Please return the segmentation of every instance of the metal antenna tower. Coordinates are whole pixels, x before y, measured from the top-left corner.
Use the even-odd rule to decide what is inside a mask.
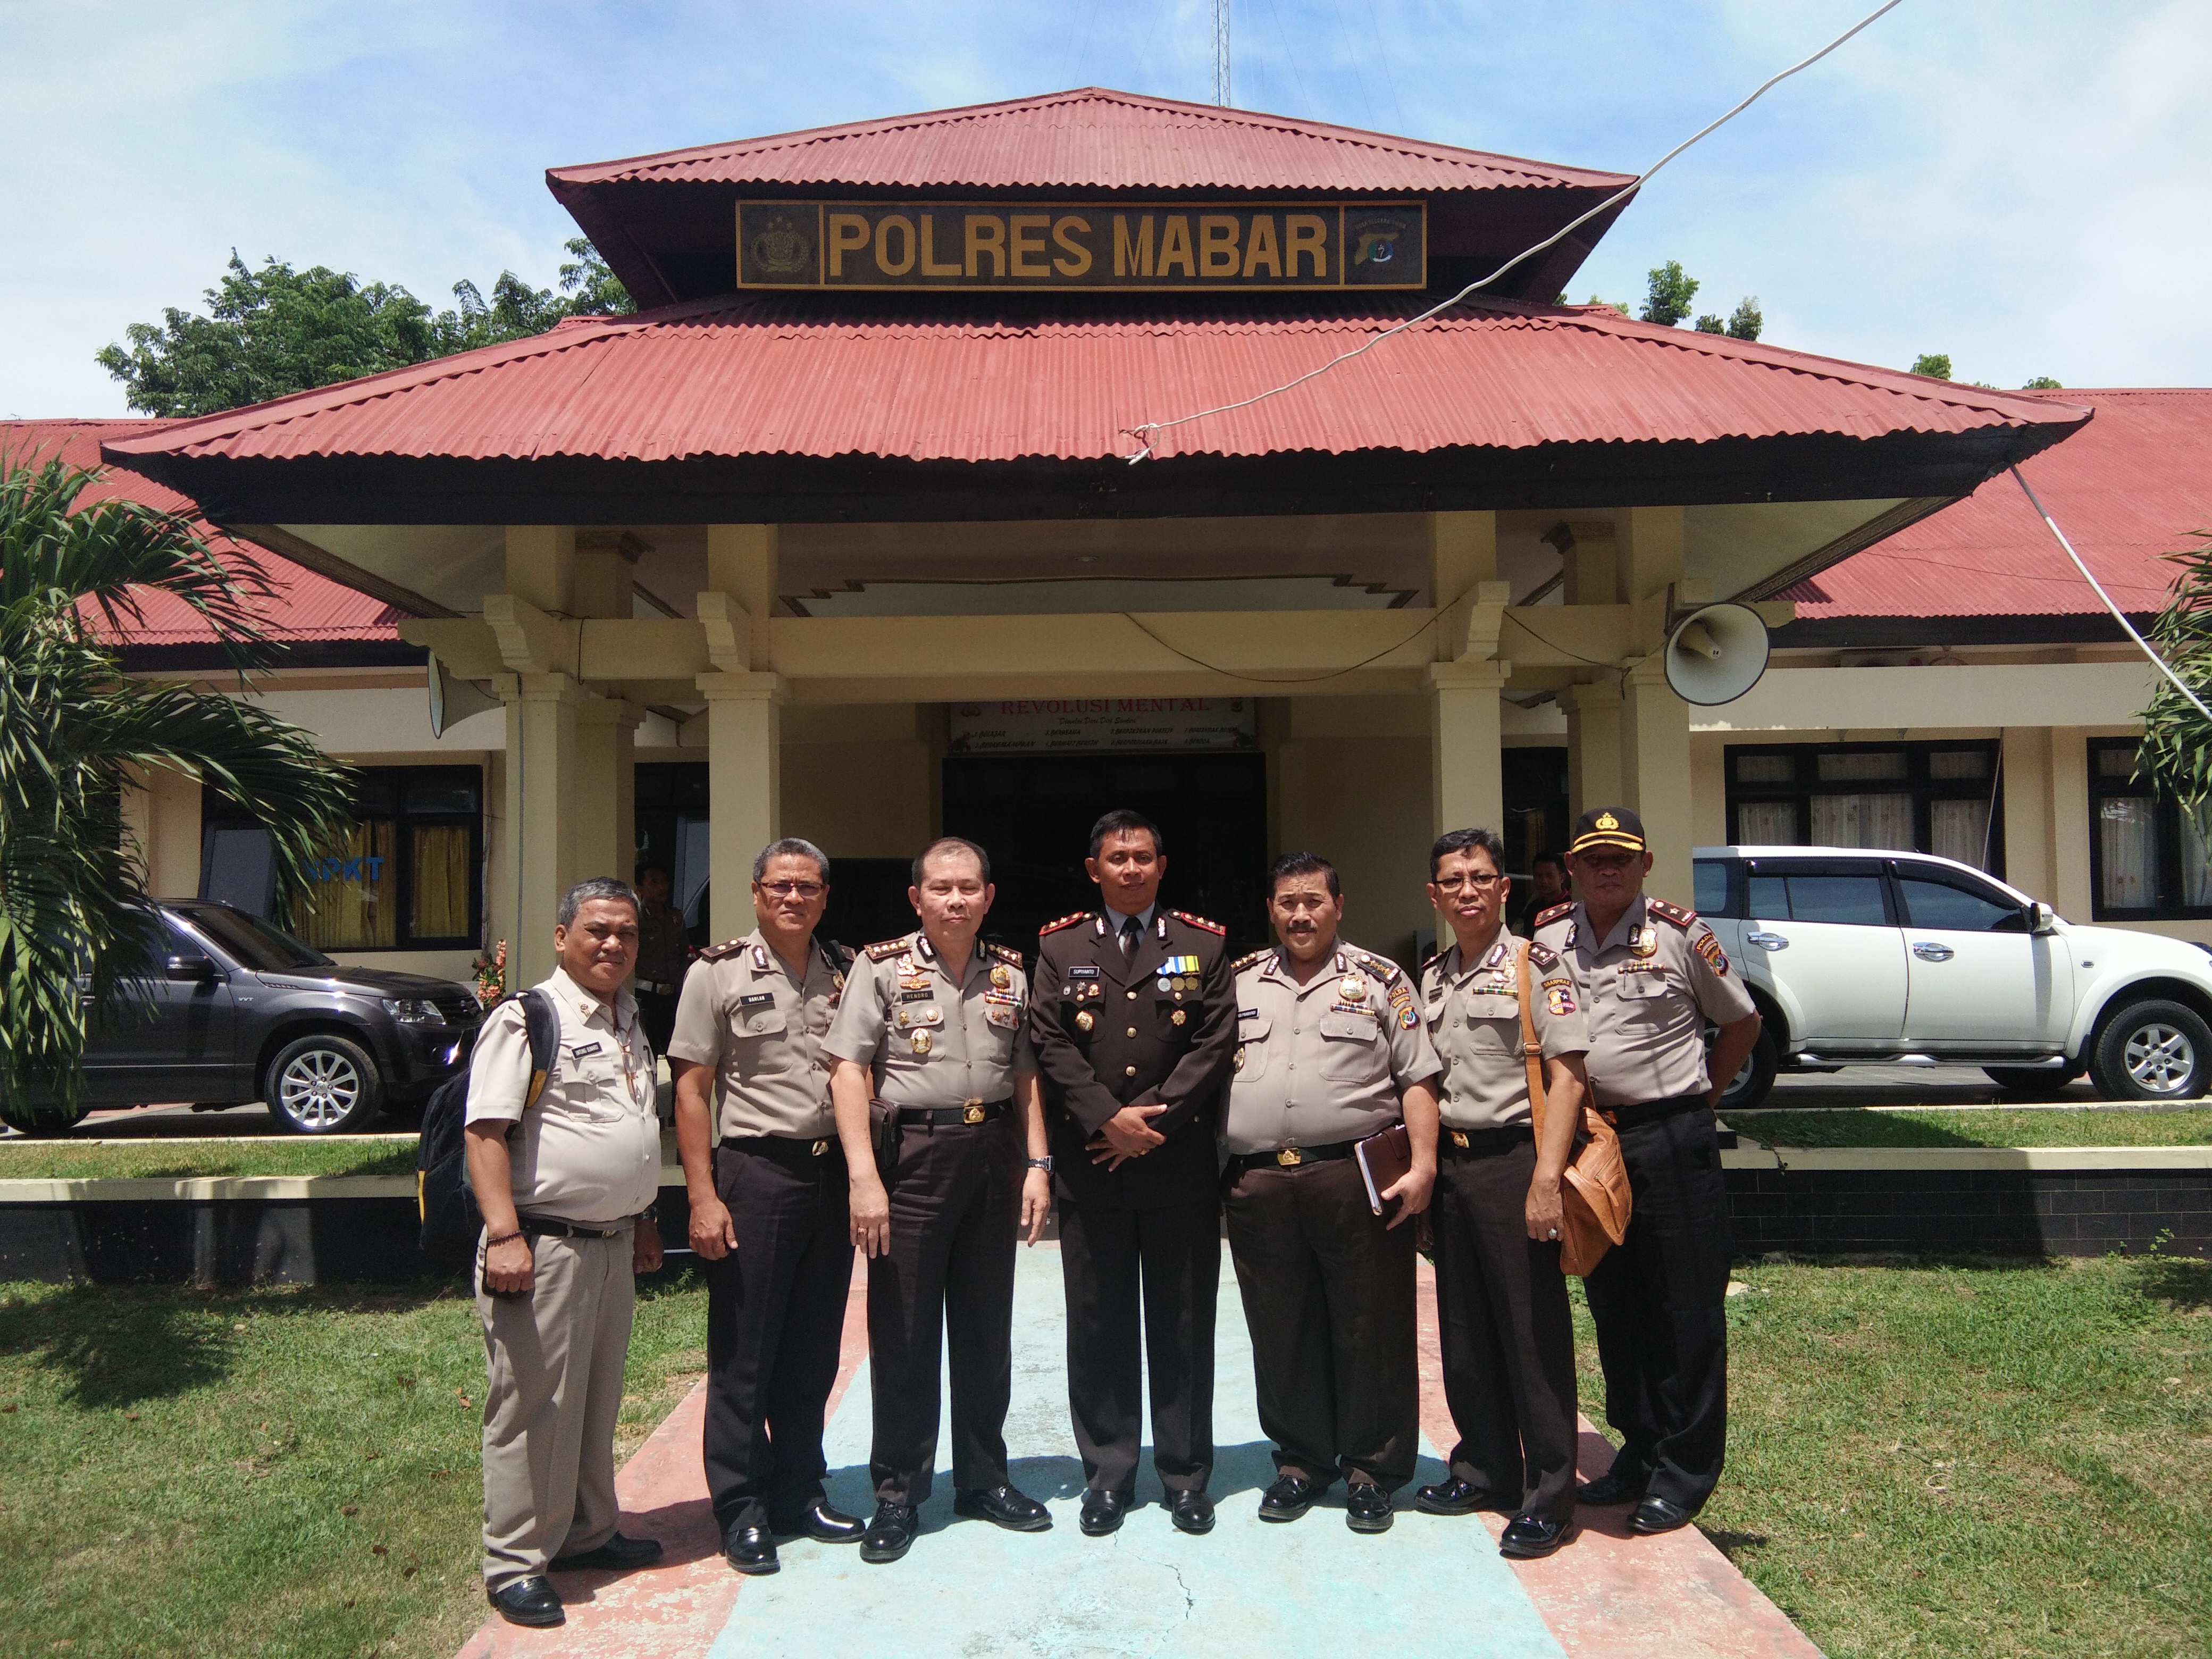
[[[1227,107],[1231,102],[1231,0],[1213,0],[1214,101],[1218,106]]]

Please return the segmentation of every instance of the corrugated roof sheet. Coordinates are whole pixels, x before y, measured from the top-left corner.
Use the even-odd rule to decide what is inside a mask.
[[[1248,189],[1414,193],[1565,185],[1621,187],[1634,176],[1576,169],[1310,121],[1088,88],[997,103],[902,116],[698,147],[608,162],[549,169],[548,184],[563,198],[573,187],[627,181],[792,185],[832,185],[904,188]]]
[[[1121,429],[1244,398],[1312,368],[1407,314],[1387,301],[1353,299],[1300,313],[1033,317],[891,309],[861,318],[811,298],[767,295],[699,301],[626,318],[572,319],[549,333],[112,442],[112,452],[238,459],[359,456],[668,460],[702,456],[859,456],[969,461],[1101,459],[1133,447]],[[1291,393],[1163,434],[1158,453],[1231,455],[1685,441],[1811,434],[1954,433],[2079,421],[2081,412],[2049,398],[1990,392],[1626,319],[1607,307],[1538,307],[1482,301],[1407,332]]]
[[[2084,390],[2019,394],[2095,409],[2095,418],[2075,436],[2026,460],[2021,470],[2085,562],[2123,608],[2137,613],[2156,611],[2175,572],[2161,554],[2201,544],[2187,532],[2212,526],[2212,388]],[[1800,618],[2102,614],[2103,608],[2009,476],[1999,473],[1972,495],[1776,596],[1796,600]]]
[[[262,611],[264,629],[272,642],[398,641],[397,621],[404,614],[381,601],[310,571],[250,541],[231,537],[197,514],[197,502],[131,469],[109,464],[106,477],[78,495],[80,507],[110,499],[131,500],[161,512],[193,512],[197,531],[219,555],[245,553],[267,573],[275,593]],[[0,421],[0,455],[12,464],[59,459],[73,466],[102,466],[101,447],[104,442],[155,435],[176,425],[176,421],[112,420]],[[144,626],[131,629],[120,642],[139,646],[212,643],[215,635],[190,608],[163,593],[140,591]]]

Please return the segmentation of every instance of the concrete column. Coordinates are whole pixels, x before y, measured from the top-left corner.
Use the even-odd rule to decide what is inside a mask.
[[[1568,720],[1570,822],[1594,806],[1626,803],[1622,781],[1621,694],[1616,678],[1607,678],[1562,689],[1557,698]]]
[[[1567,520],[1557,526],[1543,538],[1561,553],[1564,600],[1567,605],[1614,604],[1620,599],[1617,570],[1618,550],[1613,525],[1605,520]]]
[[[2069,919],[2087,921],[2093,916],[2093,896],[2090,877],[2088,791],[2085,729],[2077,727],[2050,727],[2051,757],[2049,796],[2054,879],[2052,891],[2039,895]],[[2008,812],[2012,787],[2008,783],[2005,792]]]
[[[635,858],[635,731],[644,710],[617,698],[590,697],[575,705],[575,773],[565,793],[574,811],[577,879],[604,875],[630,881]]]
[[[1437,835],[1452,829],[1475,826],[1502,832],[1504,811],[1501,763],[1501,693],[1510,665],[1494,659],[1431,665],[1427,672],[1431,763],[1431,832]]]
[[[706,589],[727,595],[743,607],[750,621],[750,650],[744,665],[755,672],[772,669],[769,622],[778,594],[778,526],[762,524],[708,525]]]
[[[773,673],[710,672],[698,675],[696,684],[708,702],[712,928],[718,939],[740,936],[754,925],[750,890],[752,860],[762,848],[781,834],[780,789],[780,706],[785,692],[781,681]]]
[[[1687,906],[1693,899],[1692,848],[1694,842],[1689,737],[1689,708],[1665,682],[1662,659],[1656,654],[1642,660],[1630,672],[1619,718],[1625,803],[1640,816],[1655,861],[1646,885],[1651,894]]]
[[[534,525],[506,526],[506,590],[551,616],[578,615],[575,605],[576,532],[573,526]]]
[[[2056,851],[2058,805],[2054,797],[2051,762],[2051,730],[2046,727],[2006,727],[2002,733],[2001,753],[2005,878],[2014,886],[2058,908]],[[2086,816],[2086,793],[2081,807]]]
[[[559,898],[577,878],[577,804],[571,793],[577,770],[578,710],[586,696],[571,678],[559,673],[501,675],[498,686],[507,707],[506,872],[515,886],[508,980],[510,988],[524,988],[546,977],[555,963],[551,933]]]
[[[1428,514],[1430,536],[1429,581],[1431,605],[1439,608],[1473,602],[1480,583],[1497,580],[1497,514],[1488,511],[1459,512],[1433,512]],[[1441,653],[1450,630],[1441,629],[1436,630]]]
[[[580,617],[626,618],[632,617],[635,565],[651,546],[632,532],[601,528],[576,531],[573,593],[574,613]]]

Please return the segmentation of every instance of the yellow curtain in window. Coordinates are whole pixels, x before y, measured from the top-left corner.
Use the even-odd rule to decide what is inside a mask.
[[[412,831],[413,880],[410,932],[414,939],[465,937],[470,934],[471,831],[465,825],[416,826]]]
[[[362,821],[310,861],[308,897],[312,909],[306,917],[303,938],[324,951],[388,948],[397,944],[398,875],[395,856],[396,825],[391,819]]]

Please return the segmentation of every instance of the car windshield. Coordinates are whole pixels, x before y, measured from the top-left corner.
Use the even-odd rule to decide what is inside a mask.
[[[228,908],[210,906],[182,912],[185,919],[246,965],[257,970],[282,970],[334,964],[329,957],[258,918]]]

